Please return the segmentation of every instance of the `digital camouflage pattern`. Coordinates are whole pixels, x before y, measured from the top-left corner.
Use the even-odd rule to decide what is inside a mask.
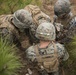
[[[75,22],[76,22],[75,17],[71,12],[71,9],[70,9],[70,1],[69,0],[67,1],[66,0],[60,1],[60,0],[56,2],[55,6],[54,6],[54,13],[55,13],[55,16],[54,16],[54,25],[55,25],[56,29],[57,30],[56,33],[57,33],[57,41],[61,42],[61,43],[66,43],[66,42],[69,42],[76,34],[75,32],[76,32],[76,25]],[[67,7],[65,8],[65,7]],[[61,10],[59,11],[59,10]],[[59,12],[60,12],[60,13]],[[59,15],[58,15],[59,14]]]
[[[54,11],[55,15],[57,15],[59,17],[63,15],[65,15],[69,13],[71,9],[70,8],[70,1],[63,0],[59,0],[55,3],[54,7]]]
[[[56,31],[57,37],[56,35],[57,39],[56,37],[57,41],[59,41],[64,38],[66,38],[64,36],[68,28],[69,22],[72,17],[73,16],[71,12],[67,15],[69,16],[64,19],[61,19],[57,16],[55,14],[54,19],[54,23],[56,30]]]
[[[43,22],[45,23],[40,24],[37,29],[36,31],[36,35],[35,35],[38,39],[43,40],[51,40],[49,41],[55,40],[56,35],[55,32],[55,28],[53,24],[51,23]]]
[[[55,39],[55,29],[54,25],[50,23],[45,22],[41,24],[40,24],[37,29],[36,32],[36,37],[41,41],[46,41],[44,40],[49,41],[50,41],[50,43],[47,47],[43,48],[39,48],[40,44],[40,43],[37,44],[28,48],[26,51],[26,56],[29,61],[30,62],[31,62],[39,66],[43,66],[45,70],[49,73],[52,72],[57,72],[54,74],[59,75],[58,73],[59,67],[59,61],[62,60],[60,61],[64,60],[64,61],[68,59],[69,57],[69,55],[63,46],[63,45],[60,44],[52,41],[56,40]]]
[[[76,16],[72,17],[72,18],[69,23],[68,30],[66,33],[66,38],[63,39],[63,41],[67,43],[71,41],[76,35]]]
[[[57,47],[57,52],[58,54],[57,55],[58,55],[59,60],[64,61],[67,60],[69,58],[69,55],[68,52],[65,50],[64,46],[58,43],[55,43],[56,47]],[[35,46],[32,46],[30,47],[26,50],[26,54],[29,61],[29,62],[35,63],[36,62],[36,63],[39,62],[37,61],[37,55],[35,51],[36,49],[35,49]],[[51,55],[54,54],[54,50],[55,50],[54,45],[51,43],[46,48],[39,48],[39,44],[37,45],[38,46],[38,49],[40,56],[44,56],[44,55]],[[56,73],[59,73],[55,69]],[[48,60],[51,61],[51,60]],[[44,66],[44,65],[41,65]],[[53,71],[53,72],[55,72]],[[53,57],[52,58],[53,58]],[[47,58],[46,58],[47,59]],[[51,58],[50,59],[51,59]],[[48,61],[47,61],[48,62]],[[46,69],[46,68],[45,69]],[[50,70],[51,71],[51,70]],[[57,74],[56,75],[57,75]]]
[[[20,29],[29,28],[30,25],[32,24],[33,20],[30,13],[26,10],[22,9],[21,10],[17,10],[13,15],[13,22],[16,27]]]
[[[13,35],[12,35],[14,32],[15,30],[17,34],[18,32],[14,26],[12,24],[10,20],[13,18],[11,14],[9,15],[1,15],[0,18],[0,36],[5,37],[7,36],[9,41],[12,43],[13,42],[12,38],[13,40]]]
[[[15,26],[12,22],[13,18],[13,15],[1,15],[0,18],[0,36],[5,37],[9,37],[7,38],[10,42],[11,43],[16,43],[14,44],[18,45],[18,47],[22,48],[20,49],[25,49],[29,47],[30,45],[30,41],[28,40],[30,40],[28,36],[25,34],[29,31],[26,31],[26,28],[24,32],[19,32],[21,31],[17,28]]]
[[[66,61],[69,57],[69,55],[62,44],[56,43],[55,44],[57,48],[58,55],[59,59],[63,59],[61,60]],[[46,48],[39,48],[38,51],[39,49],[39,54],[42,55],[50,54],[54,53],[54,48],[53,44],[50,43]],[[27,57],[31,62],[32,62],[36,60],[36,57],[35,50],[34,46],[29,47],[26,51]],[[39,44],[38,45],[39,47]]]
[[[72,13],[67,14],[70,16],[64,19],[59,19],[56,15],[54,22],[54,24],[57,30],[56,33],[57,31],[57,40],[61,40],[63,44],[64,43],[69,42],[69,40],[73,38],[76,34],[76,16],[73,16]],[[65,39],[66,39],[66,40],[65,41]]]
[[[59,23],[63,25],[65,26],[63,27],[67,27],[71,18],[73,17],[73,13],[69,12],[71,13],[67,14],[69,16],[63,19],[60,18],[56,15],[54,15],[54,23]]]

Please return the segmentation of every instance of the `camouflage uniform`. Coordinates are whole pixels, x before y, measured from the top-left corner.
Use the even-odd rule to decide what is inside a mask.
[[[68,53],[65,49],[63,45],[60,44],[52,41],[56,40],[55,39],[55,30],[54,26],[50,23],[45,23],[45,22],[41,24],[40,24],[37,29],[36,32],[36,37],[41,40],[50,41],[50,43],[47,47],[43,48],[38,48],[40,47],[40,43],[34,46],[29,47],[26,51],[26,54],[29,61],[37,64],[44,67],[47,72],[50,73],[50,72],[54,74],[52,75],[59,75],[58,71],[59,69],[59,61],[63,61],[62,60],[64,61],[68,59],[69,57]],[[47,65],[50,67],[52,66],[48,64],[52,64],[51,62],[54,60],[51,58],[55,57],[52,55],[55,54],[56,52],[56,57],[58,61],[57,60],[54,65],[54,61],[53,64],[53,68],[55,69],[50,68],[49,70],[47,69]],[[54,67],[56,65],[58,67]],[[42,64],[43,65],[40,64],[41,62]],[[47,61],[47,64],[46,63]]]
[[[40,25],[42,23],[47,22],[51,22],[50,17],[43,12],[41,10],[38,6],[34,5],[27,5],[24,9],[29,11],[31,14],[33,19],[33,23],[30,27],[30,33],[31,37],[34,41],[36,44],[39,40],[35,37],[36,30],[39,24]]]
[[[69,43],[72,39],[73,38],[76,36],[76,16],[75,16],[73,17],[72,17],[71,21],[70,19],[68,30],[66,34],[66,38],[63,39],[63,42],[64,40],[67,44],[69,40]]]
[[[68,15],[70,16],[64,19],[61,19],[55,15],[54,18],[54,22],[59,23],[60,23],[66,27],[67,27],[68,23],[68,22],[71,18],[72,16],[73,18],[73,14],[70,12]]]
[[[70,12],[71,9],[70,9],[70,2],[69,1],[66,1],[66,0],[62,1],[60,0],[56,2],[55,6],[54,6],[54,13],[55,13],[55,16],[54,16],[54,24],[57,29],[57,40],[60,40],[60,41],[65,42],[66,40],[64,41],[65,38],[65,36],[66,38],[69,39],[69,38],[67,38],[67,35],[68,35],[68,37],[70,37],[70,36],[73,37],[73,35],[75,36],[76,35],[75,32],[76,32],[76,24],[75,24],[76,22],[75,16],[73,16],[73,14]],[[73,27],[71,28],[71,26]],[[72,35],[72,34],[74,34]],[[74,30],[73,29],[74,29]],[[72,30],[73,30],[73,31]],[[72,33],[72,34],[71,33]]]
[[[29,27],[29,26],[31,23],[29,22],[33,22],[30,20],[32,20],[31,15],[28,11],[26,11],[23,9],[19,10],[17,10],[14,14],[10,15],[1,15],[0,18],[0,36],[4,37],[8,37],[7,38],[10,42],[11,43],[16,43],[14,44],[19,45],[17,46],[23,49],[24,49],[30,46],[30,41],[28,40],[30,40],[26,33],[29,31],[27,31]]]

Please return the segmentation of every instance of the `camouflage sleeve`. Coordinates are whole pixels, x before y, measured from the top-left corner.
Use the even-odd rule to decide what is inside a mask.
[[[30,24],[29,32],[30,38],[32,43],[37,43],[39,40],[35,37],[36,29],[37,29],[37,25],[33,24],[31,26]]]
[[[8,29],[4,27],[5,28],[0,28],[0,37],[5,38],[10,42],[8,43],[12,43],[13,42],[12,38],[13,40],[13,35],[10,33]]]
[[[8,32],[10,31],[6,28],[0,28],[0,37],[7,39],[11,45],[13,42],[13,36],[11,32]]]
[[[76,16],[74,16],[69,23],[68,30],[66,34],[66,36],[62,41],[66,43],[68,43],[72,41],[72,40],[76,35]]]
[[[60,23],[58,23],[57,18],[57,16],[54,16],[54,20],[53,24],[54,24],[56,31],[57,36],[56,34],[56,40],[58,41],[62,41],[60,40],[64,37],[62,33],[63,33],[64,29],[62,24]]]
[[[26,58],[31,62],[32,62],[36,59],[36,55],[34,50],[34,46],[29,47],[26,51]]]
[[[64,47],[64,46],[58,43],[57,44],[58,53],[59,59],[60,59],[64,61],[66,61],[69,57],[69,55],[67,51]]]
[[[0,36],[6,36],[10,33],[9,32],[7,28],[0,28]]]
[[[30,29],[29,29],[32,34],[35,35],[36,29],[37,29],[37,25],[33,24],[31,24],[30,27]]]
[[[58,32],[63,31],[63,25],[60,23],[54,23],[55,27]]]
[[[74,17],[73,17],[69,24],[70,26],[69,30],[70,29],[76,27],[76,16]]]
[[[59,19],[58,18],[55,14],[54,17],[54,22],[53,23],[57,30],[58,31],[62,31],[63,27],[63,26],[60,22],[56,21]]]
[[[11,32],[8,32],[10,31],[6,28],[0,28],[0,37],[4,38],[4,39],[8,40],[8,41],[11,45],[13,42],[13,36]]]
[[[73,37],[76,35],[76,16],[74,17],[73,17],[69,24],[68,36],[72,38]]]

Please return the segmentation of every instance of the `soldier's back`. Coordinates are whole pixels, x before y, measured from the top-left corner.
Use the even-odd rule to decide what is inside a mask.
[[[17,45],[22,46],[21,50],[22,48],[26,48],[30,46],[30,44],[28,36],[27,37],[26,32],[22,33],[17,29],[19,28],[16,28],[14,24],[12,22],[13,18],[12,14],[8,15],[1,15],[0,18],[0,35],[3,37],[7,37],[9,42],[14,43]]]
[[[12,16],[13,15],[1,15],[0,18],[0,35],[4,37],[7,37],[8,35],[8,40],[13,41],[12,38],[13,40],[13,35],[14,29],[16,32],[16,30],[12,23],[11,24]]]

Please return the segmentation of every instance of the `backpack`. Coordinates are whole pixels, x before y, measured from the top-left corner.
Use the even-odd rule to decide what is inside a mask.
[[[11,16],[13,15],[1,15],[0,18],[0,28],[7,28],[9,32],[13,32],[11,33],[17,32],[18,34],[18,32],[14,26],[11,21],[13,17]]]
[[[58,71],[59,67],[59,62],[57,50],[55,43],[53,43],[55,50],[54,48],[54,53],[45,55],[40,55],[39,53],[38,46],[36,44],[35,47],[36,58],[38,62],[38,66],[43,66],[45,70],[49,73],[51,72],[55,72]]]
[[[31,38],[35,44],[36,43],[39,41],[35,36],[35,33],[38,26],[39,25],[43,22],[47,22],[45,21],[50,22],[51,22],[50,17],[41,11],[39,7],[35,5],[27,5],[24,9],[30,12],[33,19],[33,23],[34,24],[30,25],[30,30],[29,30]]]
[[[40,18],[41,19],[45,20],[50,21],[50,17],[41,11],[39,7],[35,5],[27,5],[24,9],[29,11],[31,13],[33,20],[33,21],[38,27],[39,23]]]
[[[2,33],[3,29],[7,29],[8,31],[7,37],[9,35],[13,36],[12,35],[16,34],[16,35],[19,39],[19,34],[17,30],[11,22],[12,17],[13,19],[12,15],[13,14],[9,15],[1,15],[0,18],[0,27],[1,33],[0,31],[1,35],[5,35],[5,33]]]

